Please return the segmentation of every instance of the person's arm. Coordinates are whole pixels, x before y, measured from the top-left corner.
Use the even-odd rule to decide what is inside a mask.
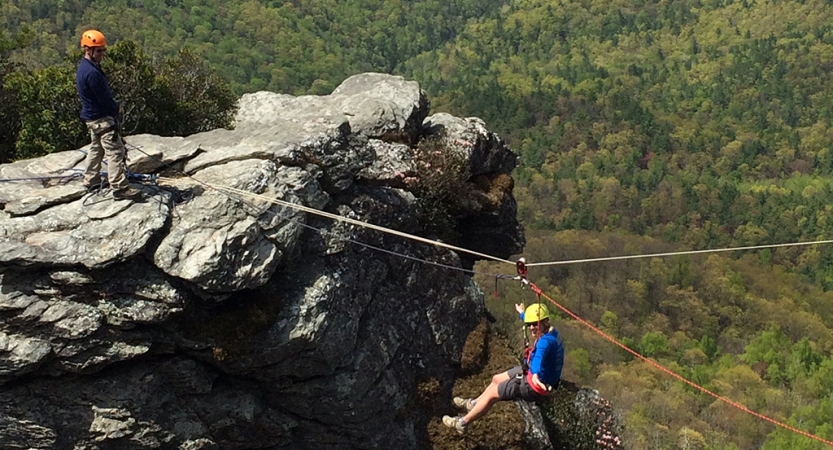
[[[547,348],[547,347],[543,339],[538,339],[535,345],[535,349],[530,360],[529,365],[529,369],[532,373],[537,375],[540,372],[541,368]]]
[[[548,340],[544,339],[539,339],[532,357],[529,364],[529,370],[532,374],[532,382],[542,389],[547,390],[546,384],[541,381],[539,377],[539,374],[550,347]]]
[[[515,308],[518,313],[519,313],[520,319],[522,322],[524,319],[524,310],[525,312],[524,304],[522,303],[518,304],[515,304]]]
[[[530,363],[530,372],[532,373],[531,382],[535,385],[541,390],[545,391],[549,390],[547,385],[540,380],[539,375],[540,370],[547,351],[546,345],[541,348],[537,348]]]
[[[106,78],[100,72],[92,72],[89,77],[89,85],[98,105],[110,116],[112,116],[118,123],[119,119],[119,105],[115,100]]]
[[[564,361],[564,348],[562,340],[556,329],[541,337],[536,346],[536,350],[530,365],[530,370],[542,383],[553,387],[557,386],[560,379]]]

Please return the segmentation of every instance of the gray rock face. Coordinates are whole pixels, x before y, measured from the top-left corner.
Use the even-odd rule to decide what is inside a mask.
[[[209,189],[178,209],[179,215],[173,219],[170,229],[152,254],[154,264],[168,274],[194,283],[207,291],[230,292],[263,285],[271,277],[285,250],[293,245],[298,233],[288,233],[283,241],[274,240],[273,233],[277,228],[292,226],[292,222],[303,218],[301,212],[277,210],[265,201],[250,201],[238,209],[240,201],[216,190]],[[211,166],[200,172],[200,181],[214,185],[228,186],[285,200],[288,188],[279,182],[281,174],[291,170],[279,170],[273,161],[250,159]],[[307,178],[313,184],[315,179]],[[297,195],[291,198],[298,201]]]
[[[427,135],[443,135],[445,151],[456,152],[468,161],[465,173],[457,174],[489,198],[490,207],[473,206],[452,219],[471,228],[457,245],[507,258],[524,244],[509,183],[496,190],[482,180],[505,180],[514,166],[514,155],[480,121],[438,114],[428,118],[428,101],[416,83],[384,74],[361,74],[348,79],[330,95],[298,97],[264,92],[242,96],[236,130],[215,130],[186,137],[128,136],[131,172],[162,175],[158,185],[142,183],[143,200],[115,200],[108,193],[84,194],[79,180],[69,177],[25,180],[0,186],[0,448],[75,449],[334,449],[390,447],[419,448],[421,413],[409,408],[418,382],[432,378],[447,382],[459,360],[464,341],[484,311],[482,293],[465,273],[419,262],[425,260],[462,268],[472,257],[300,210],[294,204],[417,235],[430,228],[421,215],[419,192],[412,192],[401,175],[418,176],[417,144]],[[74,150],[0,166],[2,178],[62,177],[83,170],[83,152]]]
[[[415,81],[408,81],[401,77],[377,73],[364,73],[348,78],[328,96],[304,96],[300,97],[264,92],[244,95],[240,101],[241,112],[236,119],[237,129],[266,128],[277,123],[286,124],[303,124],[315,126],[337,123],[344,119],[348,122],[352,133],[388,141],[399,141],[413,144],[421,133],[423,119],[428,115],[429,105],[426,96]]]
[[[518,253],[524,246],[523,232],[516,219],[517,205],[514,199],[510,199],[513,181],[507,174],[516,167],[516,156],[495,133],[489,132],[482,120],[478,118],[458,118],[445,113],[437,113],[427,118],[424,122],[425,135],[438,137],[444,144],[447,150],[456,154],[468,162],[465,177],[483,189],[485,199],[477,204],[475,208],[460,217],[459,227],[468,231],[461,237],[460,246],[487,254],[504,254]]]

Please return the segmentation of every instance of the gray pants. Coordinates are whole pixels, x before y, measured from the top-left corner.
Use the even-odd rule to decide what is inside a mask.
[[[87,154],[86,161],[86,168],[83,180],[84,186],[94,186],[101,183],[100,171],[103,157],[106,156],[108,181],[112,189],[117,191],[128,188],[127,171],[125,160],[126,150],[122,142],[120,134],[115,125],[114,119],[110,116],[99,119],[85,122],[91,134],[92,144]]]
[[[540,394],[532,389],[523,373],[521,366],[516,366],[507,371],[510,378],[502,382],[498,386],[498,392],[500,400],[506,401],[515,400],[523,400],[531,402],[539,403],[546,399],[546,396]]]

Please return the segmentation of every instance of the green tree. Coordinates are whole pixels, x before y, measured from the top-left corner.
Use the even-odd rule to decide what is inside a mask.
[[[818,369],[810,378],[808,382],[812,393],[817,396],[821,396],[828,395],[833,389],[833,358],[828,357],[823,359]]]
[[[670,351],[670,347],[668,337],[661,332],[648,332],[643,335],[641,339],[639,348],[640,348],[642,354],[648,357],[659,357],[668,355]]]
[[[581,348],[570,351],[568,354],[573,367],[573,369],[578,376],[583,379],[589,375],[592,368],[592,364],[589,358],[589,353],[584,349]]]
[[[787,422],[791,426],[800,428],[824,439],[833,440],[833,424],[830,423],[829,418],[833,412],[833,403],[829,397],[822,400],[816,405],[804,405],[798,406]],[[766,450],[786,449],[809,450],[822,450],[828,448],[827,444],[819,442],[782,428],[777,428],[768,437],[761,449]]]
[[[618,316],[612,311],[606,310],[602,315],[601,320],[601,324],[604,330],[608,333],[615,336],[618,330]]]
[[[31,38],[25,31],[10,36],[5,30],[0,33],[0,164],[13,160],[16,153],[15,145],[20,129],[20,108],[18,104],[18,99],[14,91],[5,87],[6,78],[15,71],[18,65],[11,61],[10,57],[13,52],[26,46]]]
[[[15,159],[29,158],[44,155],[55,151],[81,147],[88,137],[78,115],[81,107],[75,85],[75,69],[63,66],[47,68],[30,73],[16,72],[7,76],[4,87],[15,94],[21,125],[15,148]]]
[[[784,369],[786,368],[788,356],[792,347],[792,343],[776,324],[772,324],[769,329],[762,332],[745,347],[745,353],[741,356],[741,360],[750,365],[761,363],[766,364],[766,378],[773,383],[779,383],[784,381]]]
[[[786,366],[786,374],[789,380],[794,381],[801,377],[805,377],[817,371],[823,359],[821,355],[814,350],[812,344],[806,336],[793,345]]]
[[[176,57],[168,59],[156,78],[157,88],[154,98],[157,103],[151,108],[159,119],[152,126],[153,132],[164,135],[186,135],[218,128],[229,128],[237,110],[237,99],[225,81],[215,74],[207,62],[186,47],[178,53]]]
[[[125,134],[149,132],[157,128],[158,116],[162,111],[157,111],[160,103],[167,101],[159,88],[151,58],[143,52],[136,42],[123,40],[108,48],[107,57],[102,63],[103,69],[107,75],[116,100],[120,102],[122,109],[120,120],[120,124]]]

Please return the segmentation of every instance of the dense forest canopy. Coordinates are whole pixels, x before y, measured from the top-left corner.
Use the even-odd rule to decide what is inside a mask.
[[[833,229],[833,2],[820,0],[446,0],[404,1],[78,0],[13,0],[0,3],[0,81],[6,78],[0,99],[16,95],[24,77],[44,77],[44,70],[75,64],[79,32],[94,25],[114,40],[139,44],[125,49],[164,93],[179,60],[199,67],[202,57],[235,94],[265,89],[298,95],[328,93],[347,76],[364,71],[392,72],[417,80],[429,94],[434,110],[481,117],[519,152],[522,164],[514,173],[520,216],[530,234],[526,257],[534,261],[830,239]],[[811,433],[833,440],[833,292],[833,246],[806,246],[742,253],[570,266],[534,270],[530,274],[547,293],[623,341],[706,387]],[[558,320],[568,346],[567,376],[601,390],[621,415],[628,448],[745,449],[821,449],[825,446],[745,415],[654,372],[568,320]],[[514,319],[511,302],[529,299],[529,293],[507,285],[492,310],[508,322]],[[0,133],[5,145],[21,132],[2,119]],[[0,108],[0,119],[18,113]],[[506,325],[507,337],[518,334]]]
[[[361,1],[312,0],[308,1],[132,0],[68,0],[57,2],[42,0],[13,0],[0,6],[0,20],[13,32],[27,26],[34,36],[33,45],[15,57],[34,69],[58,63],[68,50],[76,46],[77,36],[86,26],[94,26],[106,31],[112,40],[129,39],[142,43],[145,50],[162,55],[172,55],[184,46],[190,46],[207,59],[238,93],[265,89],[295,94],[328,93],[347,76],[362,71],[393,72],[407,60],[452,40],[468,21],[491,15],[503,2],[495,0]]]

